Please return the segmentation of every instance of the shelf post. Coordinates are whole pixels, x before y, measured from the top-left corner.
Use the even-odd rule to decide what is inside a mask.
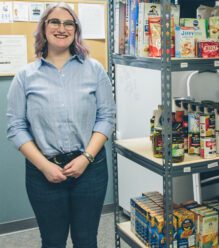
[[[163,183],[164,205],[164,215],[166,235],[166,241],[167,247],[172,247],[173,239],[173,208],[172,204],[173,200],[172,164],[172,107],[171,84],[171,0],[161,0],[161,47],[162,51],[161,56],[161,85],[162,101],[163,109],[162,122],[163,130],[162,128],[163,148],[163,164],[164,168]]]
[[[115,91],[115,66],[113,62],[114,44],[114,0],[109,0],[108,3],[108,74],[110,78],[112,85],[112,89],[115,101],[116,96]],[[120,248],[120,237],[117,230],[117,225],[120,221],[119,197],[118,184],[118,171],[117,158],[117,154],[115,148],[114,142],[116,139],[116,131],[115,132],[114,130],[112,137],[112,152],[113,172],[113,181],[114,201],[114,215],[115,235],[115,248]]]

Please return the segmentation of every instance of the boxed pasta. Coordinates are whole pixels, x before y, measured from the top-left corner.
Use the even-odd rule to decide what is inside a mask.
[[[218,214],[217,212],[213,210],[208,210],[210,211],[204,210],[206,211],[200,211],[199,216],[199,224],[198,222],[199,228],[199,247],[201,248],[210,247],[214,248],[218,248]]]
[[[196,246],[195,227],[195,214],[192,212],[184,208],[182,208],[174,210],[174,215],[177,220],[177,230],[178,244],[178,248],[182,248],[186,247],[191,248],[195,248]]]
[[[194,28],[190,27],[184,27],[176,26],[175,31],[175,56],[179,58],[190,58],[195,57],[195,43],[194,32],[195,34]]]
[[[182,248],[187,247],[195,248],[196,243],[195,230],[195,214],[192,212],[184,208],[181,208],[174,210],[174,215],[177,220],[177,228],[178,246],[179,248],[182,247]]]

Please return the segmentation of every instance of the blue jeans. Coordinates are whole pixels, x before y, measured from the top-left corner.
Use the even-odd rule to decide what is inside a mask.
[[[68,235],[70,230],[72,240],[74,248],[97,248],[97,234],[102,208],[106,192],[108,177],[105,148],[103,148],[96,157],[94,162],[90,164],[81,176],[76,179],[72,177],[61,183],[50,183],[38,169],[27,160],[26,161],[26,187],[29,199],[36,217],[41,235],[42,241],[42,248],[65,248]],[[74,158],[73,157],[63,160],[61,165],[62,167]]]

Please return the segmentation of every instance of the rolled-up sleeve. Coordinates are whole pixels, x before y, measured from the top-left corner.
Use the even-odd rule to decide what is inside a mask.
[[[7,105],[7,114],[6,112],[8,124],[7,127],[7,138],[11,141],[12,141],[16,148],[19,149],[22,145],[31,140],[33,140],[33,138],[29,132],[28,127],[28,122],[26,116],[26,97],[25,90],[23,84],[25,79],[24,74],[25,73],[20,72],[15,76],[9,89],[9,91],[7,97],[8,104]]]
[[[115,116],[116,110],[115,103],[113,97],[112,90],[112,86],[108,76],[101,65],[99,65],[98,70],[98,82],[96,91],[97,111],[96,116],[96,120],[93,131],[95,132],[99,132],[103,134],[107,137],[109,138],[111,136],[115,123]]]

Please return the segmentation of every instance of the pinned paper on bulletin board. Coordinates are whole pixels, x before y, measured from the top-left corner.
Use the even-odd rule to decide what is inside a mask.
[[[105,25],[104,10],[104,6],[100,4],[78,4],[78,16],[82,26],[82,35],[83,39],[105,39]]]
[[[27,64],[27,43],[26,36],[24,35],[0,35],[0,75],[14,74],[18,72],[21,68],[22,67]]]
[[[29,4],[25,2],[14,2],[13,5],[13,20],[16,21],[29,21]]]
[[[0,2],[0,23],[9,23],[13,22],[13,17],[12,6],[12,2]]]

